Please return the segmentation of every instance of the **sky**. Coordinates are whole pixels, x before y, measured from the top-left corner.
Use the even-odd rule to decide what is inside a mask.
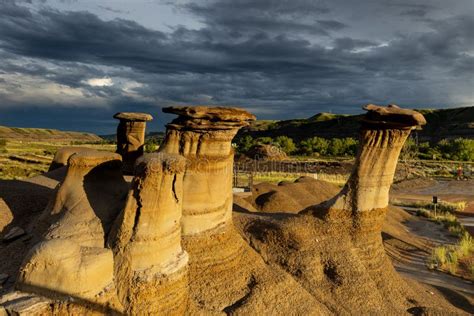
[[[161,112],[162,107],[176,105],[221,105],[242,107],[257,115],[258,119],[285,119],[309,117],[319,112],[355,114],[367,103],[394,104],[412,108],[448,108],[474,105],[474,0],[193,0],[0,0],[0,125],[51,128],[109,134],[114,133],[117,123],[112,117],[118,111],[148,112],[156,118],[148,126],[149,131],[160,131],[174,117]]]

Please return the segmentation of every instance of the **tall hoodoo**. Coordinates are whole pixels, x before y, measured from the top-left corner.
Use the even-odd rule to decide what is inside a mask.
[[[124,167],[124,172],[128,174],[133,174],[133,168],[137,158],[143,155],[145,138],[146,122],[151,120],[154,118],[149,114],[145,113],[123,112],[119,112],[114,115],[114,118],[119,119],[120,122],[117,128],[117,152],[122,156]]]
[[[363,107],[368,112],[363,119],[360,134],[360,146],[353,172],[342,191],[325,205],[328,209],[328,215],[337,210],[350,210],[353,216],[360,218],[364,213],[387,208],[389,200],[389,192],[393,179],[400,152],[412,129],[418,126],[426,124],[424,117],[418,112],[406,109],[402,109],[395,105],[390,105],[386,107],[370,104]]]
[[[45,293],[49,295],[68,295],[91,299],[113,282],[113,260],[112,251],[105,246],[108,234],[113,222],[123,207],[128,189],[128,184],[123,180],[121,159],[118,154],[90,150],[75,154],[69,159],[66,177],[59,187],[54,198],[44,211],[34,230],[43,236],[41,241],[31,250],[24,263],[20,275],[19,286],[34,292]]]
[[[124,307],[126,313],[135,315],[146,314],[181,314],[186,309],[187,299],[187,268],[188,256],[181,246],[181,227],[183,179],[185,167],[185,159],[178,155],[156,153],[148,154],[137,160],[135,175],[125,208],[118,220],[120,224],[114,241],[115,279],[118,296]]]
[[[360,144],[354,167],[351,175],[340,193],[330,200],[316,207],[318,216],[324,216],[327,222],[346,223],[354,241],[367,257],[373,256],[384,249],[378,245],[381,243],[380,234],[389,201],[389,191],[394,177],[399,155],[404,144],[411,131],[417,127],[426,124],[424,117],[418,112],[407,109],[402,109],[395,105],[381,106],[370,104],[363,107],[367,112],[362,120],[359,138]]]
[[[159,151],[166,153],[180,154],[187,158],[187,165],[184,180],[184,193],[182,226],[184,235],[192,235],[211,230],[232,223],[232,180],[234,151],[230,142],[240,128],[248,125],[250,121],[255,120],[255,116],[242,109],[236,108],[197,106],[195,107],[174,107],[164,108],[163,112],[176,114],[180,116],[167,125],[166,137]]]

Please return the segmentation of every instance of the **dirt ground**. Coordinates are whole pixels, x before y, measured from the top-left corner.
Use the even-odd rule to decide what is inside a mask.
[[[474,235],[474,180],[437,180],[424,178],[405,181],[396,184],[392,187],[391,194],[391,198],[402,201],[432,201],[432,196],[437,196],[440,201],[455,202],[465,201],[467,204],[465,210],[461,213],[456,214],[461,222],[472,235]]]

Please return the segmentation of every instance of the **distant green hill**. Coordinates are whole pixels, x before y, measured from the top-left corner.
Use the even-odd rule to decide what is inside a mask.
[[[250,135],[253,137],[274,137],[284,135],[292,138],[297,141],[311,137],[316,136],[327,138],[332,138],[355,137],[360,126],[359,121],[363,115],[345,115],[326,113],[319,113],[307,119],[298,119],[279,121],[257,121],[253,123],[248,127],[243,129],[239,132],[239,136]],[[436,110],[426,109],[418,110],[425,115],[427,123],[420,132],[418,130],[418,135],[421,140],[437,141],[444,138],[451,139],[459,137],[470,138],[474,138],[474,107],[466,107],[462,108],[444,109]]]
[[[94,134],[90,133],[63,131],[53,129],[31,128],[24,128],[10,127],[0,126],[0,139],[22,141],[32,141],[55,142],[71,141],[86,142],[95,142],[102,141],[102,138]]]

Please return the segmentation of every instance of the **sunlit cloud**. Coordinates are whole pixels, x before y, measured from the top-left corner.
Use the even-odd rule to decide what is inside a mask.
[[[111,78],[107,78],[107,77],[105,78],[92,78],[85,81],[85,83],[91,86],[96,87],[104,87],[113,86],[114,83]]]

